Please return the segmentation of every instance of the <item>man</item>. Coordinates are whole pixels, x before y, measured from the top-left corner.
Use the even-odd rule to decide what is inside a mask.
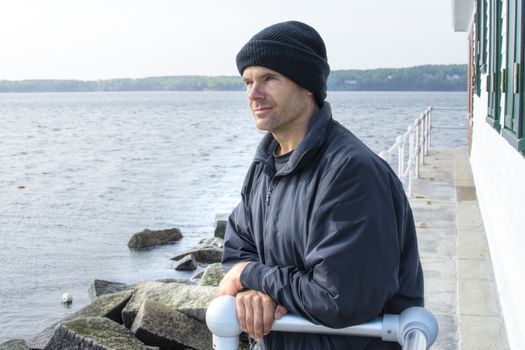
[[[223,265],[228,271],[219,287],[219,295],[236,295],[236,307],[241,326],[253,338],[261,342],[264,349],[286,350],[371,349],[398,349],[399,345],[370,338],[271,332],[271,323],[289,311],[313,322],[335,328],[341,328],[368,321],[385,313],[398,314],[406,307],[423,305],[423,280],[412,213],[402,187],[391,168],[342,125],[332,119],[330,106],[326,101],[326,85],[329,69],[324,42],[314,29],[303,23],[292,21],[273,25],[256,34],[237,54],[237,66],[247,88],[248,100],[257,128],[268,131],[259,146],[242,188],[242,201],[230,216],[224,241]]]

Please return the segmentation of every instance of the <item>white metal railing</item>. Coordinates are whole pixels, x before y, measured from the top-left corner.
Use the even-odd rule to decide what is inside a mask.
[[[312,323],[300,317],[290,314],[284,316],[280,319],[273,322],[272,331],[326,334],[374,337],[380,338],[384,341],[397,342],[401,345],[403,350],[423,350],[429,348],[437,338],[438,330],[438,323],[433,314],[421,307],[412,307],[405,310],[400,315],[384,315],[364,324],[338,329],[330,328]],[[213,300],[208,307],[206,315],[206,322],[213,335],[213,350],[237,350],[239,346],[239,335],[242,333],[236,313],[235,296],[220,296]]]
[[[432,125],[432,111],[436,110],[449,111],[453,111],[466,110],[463,108],[439,107],[431,107],[429,106],[408,128],[406,133],[397,137],[395,143],[386,150],[379,153],[379,156],[390,163],[393,155],[397,153],[397,167],[396,171],[399,178],[403,184],[409,197],[413,196],[413,179],[419,177],[420,166],[424,163],[424,158],[428,153],[431,143],[432,129],[461,129],[461,127]]]

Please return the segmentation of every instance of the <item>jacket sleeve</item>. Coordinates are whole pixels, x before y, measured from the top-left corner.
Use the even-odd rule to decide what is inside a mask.
[[[249,213],[246,209],[246,197],[252,185],[253,179],[257,170],[257,164],[253,162],[245,178],[241,192],[242,200],[233,211],[229,217],[226,227],[224,241],[223,253],[221,262],[224,270],[229,270],[237,263],[245,261],[260,261],[250,223],[250,217]]]
[[[398,239],[398,216],[405,216],[404,211],[395,208],[389,176],[391,176],[382,162],[368,158],[348,158],[342,162],[334,162],[333,168],[326,170],[320,181],[312,204],[308,237],[305,243],[306,272],[294,266],[268,266],[255,261],[247,265],[241,276],[241,282],[248,288],[262,291],[292,312],[300,315],[313,322],[335,328],[340,328],[368,321],[380,315],[385,303],[398,289],[398,277],[400,262],[400,243]]]
[[[231,214],[228,220],[226,228],[222,259],[222,265],[225,270],[229,270],[237,263],[244,261],[259,261],[255,244],[253,240],[249,226],[247,223],[248,217],[246,213],[243,199]]]

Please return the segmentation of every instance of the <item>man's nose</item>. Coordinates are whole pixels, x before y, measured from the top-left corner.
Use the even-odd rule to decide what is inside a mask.
[[[251,86],[248,91],[248,98],[250,101],[257,100],[263,98],[263,93],[262,88],[260,84],[256,82],[254,82]]]

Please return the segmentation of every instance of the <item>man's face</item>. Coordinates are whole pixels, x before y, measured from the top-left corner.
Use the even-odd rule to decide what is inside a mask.
[[[248,66],[243,73],[243,79],[246,86],[248,101],[254,117],[257,129],[266,130],[276,134],[291,133],[303,125],[304,120],[309,117],[308,112],[308,106],[314,101],[311,93],[283,75],[275,71],[268,68],[257,66]]]

